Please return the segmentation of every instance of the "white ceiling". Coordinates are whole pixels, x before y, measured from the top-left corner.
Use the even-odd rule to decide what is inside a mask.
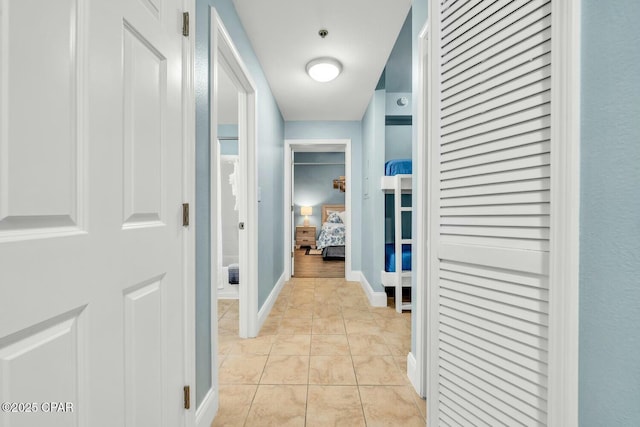
[[[320,120],[361,120],[411,5],[410,0],[233,0],[237,11],[260,62],[285,121]],[[343,64],[343,73],[332,82],[324,83],[315,82],[306,74],[305,66],[311,59],[331,55]],[[317,33],[323,27],[330,32],[324,40]]]

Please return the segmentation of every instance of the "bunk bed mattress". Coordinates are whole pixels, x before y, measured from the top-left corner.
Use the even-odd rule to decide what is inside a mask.
[[[390,160],[385,163],[385,176],[392,176],[400,174],[412,174],[412,163],[411,159],[399,159],[395,160]]]
[[[385,244],[385,271],[390,272],[395,272],[396,262],[395,245],[391,243]],[[403,271],[407,271],[411,270],[411,244],[402,244],[402,267]]]

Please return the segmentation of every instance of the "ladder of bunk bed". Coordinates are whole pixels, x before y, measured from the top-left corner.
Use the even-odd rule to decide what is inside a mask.
[[[406,207],[402,207],[402,198],[403,180],[412,180],[411,175],[396,175],[394,192],[395,234],[394,244],[395,248],[395,301],[396,311],[400,313],[404,310],[411,310],[411,302],[403,303],[402,299],[403,293],[403,283],[405,277],[411,278],[411,270],[403,271],[403,245],[412,243],[412,239],[403,239],[402,230],[402,212],[412,212],[412,206]]]

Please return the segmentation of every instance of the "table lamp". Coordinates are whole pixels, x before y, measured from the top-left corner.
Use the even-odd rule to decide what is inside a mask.
[[[307,227],[309,226],[309,220],[308,216],[313,214],[312,207],[310,206],[302,206],[300,211],[301,215],[305,216],[304,222],[304,226]]]

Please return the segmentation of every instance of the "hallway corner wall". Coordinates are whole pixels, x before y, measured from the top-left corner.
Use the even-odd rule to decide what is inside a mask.
[[[381,272],[384,268],[384,245],[385,241],[384,218],[384,194],[380,188],[380,180],[384,173],[385,143],[385,89],[375,91],[362,120],[362,179],[363,187],[361,199],[362,211],[361,222],[362,234],[362,254],[361,271],[374,291],[384,291],[381,281]]]

